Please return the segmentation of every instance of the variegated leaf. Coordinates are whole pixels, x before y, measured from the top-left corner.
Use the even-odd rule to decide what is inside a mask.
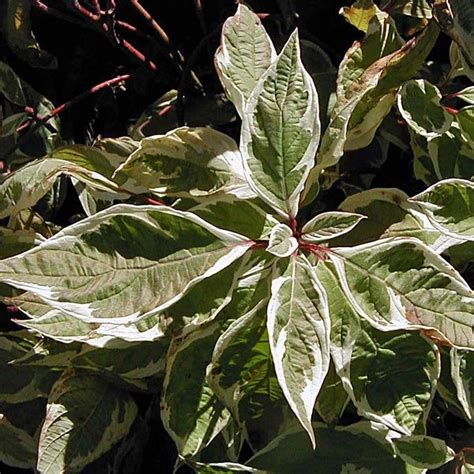
[[[303,255],[294,255],[285,259],[278,260],[273,267],[271,298],[268,306],[267,325],[272,356],[278,380],[288,402],[300,422],[310,437],[312,444],[317,445],[311,425],[311,419],[316,399],[329,367],[329,343],[330,323],[326,297],[308,260]]]
[[[101,456],[127,434],[137,414],[137,408],[131,396],[111,386],[98,377],[68,369],[56,383],[49,396],[46,416],[39,439],[37,470],[43,474],[51,474],[61,472],[80,472],[89,464]]]
[[[287,257],[291,255],[295,252],[298,247],[298,241],[293,235],[292,229],[285,224],[277,224],[272,230],[270,234],[268,245],[266,250],[270,253],[281,258]]]
[[[463,135],[470,145],[474,148],[474,106],[469,106],[461,109],[456,115],[456,119],[461,129]]]
[[[466,416],[471,423],[474,423],[474,352],[468,351],[464,351],[453,349],[451,352],[451,376],[455,386],[458,400]]]
[[[18,288],[30,291],[52,307],[63,311],[87,322],[114,323],[136,322],[148,313],[157,313],[177,301],[194,285],[226,268],[245,253],[251,244],[247,238],[212,226],[193,214],[165,207],[118,205],[69,227],[34,249],[0,262],[0,280]]]
[[[304,68],[300,58],[299,34],[295,31],[290,37],[279,56],[260,79],[250,97],[243,121],[240,147],[244,160],[244,169],[250,185],[258,195],[279,214],[286,218],[296,216],[299,205],[299,199],[306,179],[314,163],[314,157],[319,141],[320,128],[318,99],[316,90],[312,79]]]
[[[411,199],[413,201],[419,205],[430,221],[441,232],[449,236],[462,240],[474,241],[474,183],[470,181],[457,179],[452,179],[439,182]]]
[[[276,55],[273,44],[261,22],[258,16],[245,5],[240,2],[234,16],[227,19],[223,27],[220,46],[215,55],[215,64],[219,77],[228,97],[234,104],[240,116],[243,117],[246,103],[260,78],[273,61]]]
[[[470,86],[454,94],[456,98],[458,98],[465,101],[466,102],[471,105],[474,105],[474,86]]]
[[[450,114],[441,106],[440,101],[442,97],[438,88],[427,81],[422,79],[407,81],[402,87],[398,96],[398,107],[402,116],[408,124],[416,133],[420,134],[429,139],[439,136],[446,132],[450,127],[454,117]]]
[[[442,466],[456,457],[454,452],[443,440],[423,435],[411,435],[393,439],[394,446],[397,454],[409,464],[421,468],[425,468],[434,469]]]
[[[180,197],[201,198],[217,194],[229,194],[244,198],[254,197],[254,193],[249,188],[245,180],[242,165],[242,159],[237,145],[233,139],[224,134],[209,128],[192,128],[185,127],[170,131],[165,135],[161,135],[144,138],[140,143],[138,148],[117,170],[118,176],[123,175],[129,179],[122,186],[127,187],[131,186],[149,191],[161,196],[167,195]]]
[[[326,212],[316,216],[305,224],[301,230],[303,240],[313,243],[324,242],[350,232],[365,216],[358,214],[343,212]]]
[[[36,443],[32,436],[22,429],[11,423],[6,416],[0,413],[0,438],[2,442],[0,444],[0,462],[12,467],[24,469],[32,469],[36,463]]]
[[[351,248],[333,248],[329,256],[335,267],[343,290],[351,304],[361,316],[378,329],[385,331],[400,329],[422,329],[435,340],[440,340],[460,348],[474,348],[474,320],[472,316],[474,309],[474,298],[472,290],[454,268],[418,240],[407,238],[385,239]]]
[[[392,429],[405,434],[424,433],[426,421],[436,389],[436,382],[440,369],[438,353],[434,345],[416,334],[400,331],[385,333],[372,328],[367,322],[361,321],[339,285],[333,269],[329,264],[317,266],[318,276],[327,293],[331,317],[331,353],[337,372],[360,415],[373,420],[381,422]],[[404,354],[411,354],[409,359],[404,358]]]

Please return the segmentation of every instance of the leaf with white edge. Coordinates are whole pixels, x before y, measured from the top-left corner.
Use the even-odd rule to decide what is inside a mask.
[[[474,423],[474,352],[452,349],[451,352],[451,373],[452,379],[456,388],[457,396],[459,402],[463,409],[465,414],[470,421]]]
[[[138,148],[117,170],[117,174],[126,176],[128,180],[123,185],[126,189],[130,182],[136,187],[143,188],[160,196],[168,196],[201,198],[220,193],[235,195],[243,199],[256,196],[249,188],[245,180],[242,165],[242,159],[237,145],[233,139],[224,134],[209,128],[193,128],[183,127],[171,131],[165,135],[154,136],[143,139],[140,143]]]
[[[206,463],[190,460],[186,463],[194,468],[197,473],[202,474],[226,473],[241,472],[247,472],[260,473],[258,470],[241,464],[229,462],[215,463]]]
[[[474,105],[474,86],[470,86],[454,94],[455,97],[464,101],[471,105]]]
[[[314,163],[314,157],[318,146],[320,131],[318,98],[314,83],[301,61],[298,34],[296,30],[290,37],[279,56],[261,78],[250,96],[243,120],[240,147],[244,161],[244,170],[250,185],[259,196],[283,217],[295,217],[298,211],[300,195],[307,177]]]
[[[438,182],[423,192],[413,197],[411,200],[419,205],[430,221],[439,231],[455,238],[471,241],[474,241],[474,183],[470,181],[457,179],[451,179]]]
[[[271,297],[267,311],[267,326],[273,362],[279,383],[291,408],[310,437],[312,444],[317,445],[311,425],[311,419],[316,399],[329,367],[330,356],[329,349],[330,323],[326,296],[308,260],[302,255],[295,255],[276,262],[273,267]]]
[[[390,8],[391,12],[398,13],[408,16],[416,18],[425,19],[431,19],[433,15],[432,12],[432,8],[429,0],[399,0]]]
[[[297,421],[290,409],[277,380],[272,362],[266,326],[266,308],[262,307],[257,313],[249,313],[232,323],[226,331],[220,337],[215,346],[212,361],[207,370],[209,383],[214,392],[230,411],[251,447],[255,450],[265,446],[272,440],[276,433],[282,432]]]
[[[0,413],[0,438],[2,441],[0,445],[0,462],[16,468],[25,469],[31,469],[35,466],[36,460],[36,443],[32,436],[22,429],[14,425],[8,420],[6,416]]]
[[[351,304],[361,316],[378,329],[384,331],[390,331],[398,329],[423,329],[436,339],[440,339],[456,347],[470,349],[474,348],[474,322],[472,316],[474,309],[474,297],[468,285],[453,267],[423,244],[412,238],[385,239],[351,248],[332,248],[329,257],[334,264],[343,290]]]
[[[223,196],[213,200],[207,201],[190,209],[191,212],[202,218],[207,222],[216,226],[222,228],[247,236],[251,239],[256,240],[268,238],[274,226],[278,224],[278,220],[269,213],[262,209],[261,202],[250,200],[241,200],[231,196]]]
[[[281,258],[287,257],[291,255],[295,252],[298,247],[298,243],[297,239],[293,236],[293,232],[290,227],[285,224],[281,223],[276,225],[272,230],[270,236],[268,245],[266,249],[269,253]]]
[[[470,179],[474,174],[474,148],[462,131],[457,121],[453,121],[451,128],[445,133],[428,141],[427,147],[432,164],[434,170],[438,181],[447,178],[459,178]],[[431,182],[426,184],[433,184]]]
[[[268,290],[266,280],[258,273],[248,278],[242,277],[230,303],[218,315],[216,319],[177,338],[173,341],[168,353],[161,405],[161,415],[164,426],[174,441],[181,456],[192,457],[207,446],[227,424],[230,414],[213,392],[206,380],[206,369],[211,359],[214,347],[220,335],[233,321],[247,314],[253,314],[266,303]]]
[[[459,245],[463,240],[447,236],[436,229],[416,203],[410,201],[408,195],[396,188],[374,188],[350,196],[339,206],[344,211],[363,213],[367,218],[361,221],[358,225],[349,235],[340,237],[330,243],[331,246],[350,246],[369,242],[386,237],[414,237],[422,241],[438,254],[455,245]]]
[[[247,238],[212,226],[193,214],[166,207],[118,205],[73,225],[65,229],[39,246],[18,256],[0,261],[0,280],[20,289],[28,290],[50,305],[87,322],[110,323],[136,322],[148,313],[157,313],[177,301],[195,284],[221,271],[245,254],[251,244]]]
[[[240,116],[243,117],[246,103],[260,78],[272,63],[276,55],[273,44],[261,22],[260,18],[245,5],[239,2],[236,14],[226,20],[223,26],[220,46],[215,55],[215,64],[219,77],[228,97],[234,104]]]
[[[339,285],[333,269],[327,264],[317,266],[317,274],[327,293],[332,324],[331,335],[331,354],[337,372],[360,415],[379,422],[401,433],[424,433],[426,421],[436,389],[436,381],[440,371],[439,358],[435,346],[417,334],[401,331],[386,333],[374,329],[366,322],[360,320]],[[410,354],[409,360],[404,358],[404,354]]]
[[[32,230],[14,230],[7,228],[0,228],[0,260],[12,256],[13,256],[30,249],[41,243],[45,240],[41,235],[31,231]]]
[[[304,225],[301,231],[303,240],[313,243],[325,242],[331,239],[341,236],[351,231],[361,220],[367,218],[363,215],[344,212],[326,212],[316,216]]]
[[[161,417],[165,428],[174,441],[180,455],[184,457],[193,457],[212,442],[229,421],[229,413],[214,394],[206,382],[206,368],[211,357],[214,345],[220,333],[221,325],[217,322],[212,322],[206,326],[194,331],[187,335],[182,340],[178,339],[172,342],[167,358],[167,364],[163,388],[161,404]]]
[[[312,171],[308,179],[303,196],[304,200],[313,194],[321,171],[337,164],[342,156],[347,145],[350,129],[358,130],[358,135],[352,138],[358,139],[358,146],[368,145],[374,136],[376,129],[390,109],[391,101],[384,98],[389,94],[395,102],[395,93],[402,84],[413,77],[424,62],[437,39],[439,30],[433,22],[419,35],[397,49],[396,45],[400,40],[398,34],[393,29],[392,20],[386,15],[381,17],[377,16],[372,19],[365,39],[361,44],[357,42],[350,48],[340,66],[338,79],[337,100],[333,109],[330,122],[322,138],[317,157],[317,165]],[[384,111],[379,110],[381,100],[387,101]],[[377,107],[378,121],[371,115]],[[369,116],[369,128],[364,123]],[[360,137],[365,135],[365,142],[361,142]]]
[[[43,158],[43,159],[31,162],[9,175],[4,181],[0,183],[0,219],[17,213],[24,209],[30,208],[50,190],[59,176],[63,174],[69,175],[98,189],[106,190],[119,191],[117,185],[106,178],[96,173],[68,161],[51,158]]]
[[[459,125],[464,136],[473,148],[474,146],[474,106],[469,106],[461,109],[456,115],[456,119]]]
[[[68,369],[55,384],[49,396],[46,416],[39,439],[37,470],[43,474],[63,472],[79,472],[112,448],[117,442],[127,434],[137,414],[137,408],[131,396],[111,386],[98,377]]]
[[[423,435],[413,435],[411,436],[403,436],[392,440],[396,451],[399,456],[409,464],[421,468],[435,469],[445,464],[454,459],[455,453],[443,440]]]
[[[427,81],[422,79],[407,81],[402,87],[398,97],[398,107],[401,114],[408,124],[415,132],[420,134],[429,139],[439,136],[446,132],[450,127],[453,120],[453,115],[449,114],[440,103],[442,97],[438,88]]]
[[[317,474],[339,473],[344,474],[381,474],[385,473],[396,474],[421,474],[424,470],[408,467],[401,458],[395,455],[394,449],[390,441],[387,437],[387,430],[383,431],[365,420],[349,426],[332,429],[325,426],[321,423],[313,423],[319,447],[314,451],[303,431],[294,430],[280,435],[268,446],[255,454],[247,463],[261,472],[268,472],[282,474],[308,473]]]

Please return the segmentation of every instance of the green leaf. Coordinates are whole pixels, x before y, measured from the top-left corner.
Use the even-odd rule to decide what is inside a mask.
[[[70,175],[99,189],[106,190],[119,191],[117,185],[106,178],[100,175],[68,161],[50,158],[45,158],[28,164],[8,176],[0,185],[0,219],[17,213],[24,209],[30,208],[40,200],[53,186],[59,176],[63,174]]]
[[[372,139],[378,126],[389,111],[399,87],[414,76],[430,52],[438,36],[439,31],[434,22],[430,23],[424,32],[400,47],[400,39],[393,25],[393,21],[385,14],[378,14],[372,20],[365,38],[361,43],[356,42],[348,51],[340,66],[338,79],[337,98],[331,117],[330,123],[323,136],[317,158],[317,165],[312,171],[305,189],[304,197],[311,195],[311,190],[315,185],[322,170],[338,163],[346,147],[351,148],[347,143],[350,129],[354,129],[354,139],[358,139],[358,146],[368,145]],[[380,109],[382,101],[385,105],[384,110]],[[365,136],[364,141],[359,140],[361,136]],[[374,118],[374,110],[378,111]]]
[[[0,257],[1,259],[16,255],[30,249],[44,241],[44,239],[41,235],[29,230],[14,230],[6,228],[0,228]]]
[[[437,0],[433,6],[434,15],[440,25],[443,29],[457,44],[461,50],[466,62],[472,67],[474,64],[474,29],[473,25],[474,11],[474,4],[469,0]]]
[[[137,408],[131,396],[114,388],[99,378],[70,369],[65,371],[53,388],[49,396],[46,417],[40,433],[38,452],[38,471],[45,474],[61,472],[80,472],[86,466],[107,452],[122,438],[127,434],[137,414]]]
[[[456,388],[457,397],[462,408],[468,419],[472,422],[474,422],[474,352],[463,351],[452,349],[451,352],[451,373],[452,379]]]
[[[345,7],[341,8],[340,12],[348,22],[361,31],[367,33],[369,26],[370,21],[379,11],[378,7],[374,4],[372,0],[357,0],[353,5],[349,7]]]
[[[349,196],[340,206],[341,210],[352,212],[356,212],[366,215],[367,219],[361,221],[358,225],[349,235],[340,237],[334,241],[330,242],[331,246],[347,246],[370,242],[382,237],[415,237],[427,245],[434,251],[439,254],[454,245],[459,245],[462,241],[457,238],[448,237],[435,228],[416,203],[411,202],[405,193],[395,188],[379,189],[378,187]]]
[[[423,435],[412,435],[393,439],[394,446],[397,453],[401,458],[411,465],[421,468],[435,469],[445,464],[454,459],[455,454],[451,448],[449,448],[443,440]]]
[[[439,182],[411,199],[419,205],[432,223],[439,231],[445,234],[456,238],[470,241],[474,241],[474,183],[470,181],[455,179],[450,179]]]
[[[457,121],[453,121],[451,128],[444,134],[428,141],[427,147],[434,171],[437,177],[436,181],[447,178],[459,178],[470,179],[474,174],[474,148],[465,135],[463,134]],[[432,181],[426,184],[433,184]]]
[[[349,397],[344,387],[341,379],[338,375],[332,362],[316,401],[316,409],[318,413],[324,421],[329,427],[334,427],[341,417],[349,401]]]
[[[436,382],[439,371],[439,360],[435,346],[416,334],[400,331],[385,333],[372,328],[367,322],[360,320],[354,309],[338,284],[337,279],[331,267],[326,264],[317,267],[318,276],[327,293],[332,320],[331,339],[331,353],[336,370],[360,415],[383,423],[392,429],[405,434],[424,433],[426,420],[436,388]],[[409,359],[405,358],[406,353],[410,355]]]
[[[2,442],[0,446],[0,461],[10,466],[25,469],[31,469],[35,466],[36,460],[36,443],[32,436],[22,429],[14,425],[8,420],[6,416],[0,413],[0,438]]]
[[[264,306],[258,312],[250,313],[232,323],[226,331],[220,337],[215,346],[212,361],[208,368],[208,381],[214,392],[231,412],[246,440],[254,450],[264,446],[272,440],[276,433],[280,433],[295,423],[295,419],[285,399],[276,377],[272,362],[266,326],[266,313]]]
[[[303,240],[314,243],[325,242],[329,240],[345,234],[351,231],[361,220],[365,219],[364,215],[342,212],[326,212],[316,216],[304,225],[301,231]]]
[[[223,27],[220,46],[215,55],[215,63],[218,75],[229,99],[233,102],[241,118],[245,116],[244,111],[246,103],[260,78],[272,63],[275,57],[275,51],[271,40],[267,34],[258,16],[251,11],[246,5],[239,3],[236,14],[226,20]]]
[[[236,234],[216,228],[192,214],[165,207],[118,205],[69,227],[39,246],[23,254],[0,262],[0,279],[15,287],[30,291],[51,306],[88,322],[109,323],[136,322],[148,313],[157,313],[180,299],[194,284],[221,271],[244,254],[251,243],[245,238]]]
[[[281,258],[287,257],[291,255],[295,252],[298,247],[298,243],[297,239],[293,236],[293,232],[290,227],[285,224],[277,224],[272,230],[270,236],[268,245],[266,250],[270,253]]]
[[[385,239],[351,248],[333,248],[329,256],[334,264],[344,292],[352,305],[363,318],[380,330],[389,331],[399,329],[425,329],[434,330],[432,337],[442,339],[459,348],[473,348],[474,343],[472,314],[474,310],[474,298],[468,285],[456,271],[444,260],[418,241],[409,237],[399,239]]]
[[[309,435],[313,446],[317,445],[311,425],[311,418],[316,399],[329,367],[329,340],[330,324],[326,298],[310,264],[303,255],[295,255],[276,262],[273,267],[271,298],[268,306],[267,325],[272,356],[278,380],[288,402],[300,422]]]
[[[438,88],[427,81],[422,79],[407,81],[402,87],[398,97],[398,107],[402,116],[414,131],[422,135],[428,139],[436,137],[446,132],[450,127],[454,117],[450,114],[441,106],[440,101],[442,97]]]
[[[474,105],[474,86],[470,86],[456,93],[455,92],[455,97],[459,99],[463,100],[469,104]]]
[[[393,447],[383,431],[368,422],[364,421],[348,426],[331,429],[318,422],[314,424],[316,437],[318,441],[318,449],[314,450],[302,431],[293,431],[279,436],[266,448],[257,453],[249,460],[247,464],[258,469],[262,472],[278,472],[278,474],[290,474],[308,472],[315,474],[340,473],[367,473],[380,474],[387,472],[394,474],[412,474],[424,472],[421,470],[409,468],[404,461],[395,455]]]
[[[125,175],[129,181],[122,186],[126,187],[130,183],[135,187],[142,188],[161,196],[170,196],[200,198],[223,193],[235,195],[241,198],[254,197],[254,193],[249,189],[243,176],[242,161],[238,147],[233,139],[217,131],[207,128],[192,128],[185,127],[170,131],[165,135],[155,136],[143,139],[140,143],[138,149],[117,169],[117,173]]]
[[[408,16],[416,18],[425,19],[431,19],[433,15],[432,14],[432,8],[430,2],[427,0],[399,0],[390,8],[391,12],[398,13]]]
[[[263,209],[264,204],[257,200],[241,200],[233,196],[222,196],[205,202],[190,209],[194,214],[202,218],[207,222],[214,225],[246,236],[253,240],[258,240],[268,238],[274,226],[278,224],[278,220],[269,213]]]
[[[460,110],[456,115],[456,119],[460,126],[462,132],[464,136],[473,148],[474,146],[474,106],[468,106]]]
[[[229,413],[213,392],[206,379],[206,369],[211,360],[214,347],[219,337],[233,321],[246,315],[254,315],[260,308],[265,306],[268,296],[268,283],[259,271],[255,271],[249,262],[249,274],[245,273],[240,276],[239,284],[235,291],[231,302],[223,308],[213,321],[204,324],[191,331],[185,331],[183,335],[174,340],[169,350],[161,403],[162,419],[166,429],[175,442],[181,456],[191,457],[207,446],[224,427],[229,419]]]
[[[243,120],[241,140],[241,150],[244,160],[244,170],[250,185],[259,196],[283,217],[296,216],[299,204],[299,198],[308,174],[314,163],[314,157],[319,141],[320,131],[318,97],[313,81],[303,66],[300,57],[299,35],[295,31],[290,37],[279,56],[261,78],[250,96]]]

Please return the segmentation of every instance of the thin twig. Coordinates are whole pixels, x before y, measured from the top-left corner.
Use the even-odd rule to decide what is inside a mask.
[[[86,98],[106,88],[118,85],[130,79],[131,75],[127,74],[125,75],[121,75],[102,82],[96,85],[79,95],[55,108],[47,114],[43,116],[38,116],[34,117],[33,122],[31,126],[4,155],[6,159],[17,149],[30,138],[33,133],[46,124],[53,118],[67,110],[74,105]]]

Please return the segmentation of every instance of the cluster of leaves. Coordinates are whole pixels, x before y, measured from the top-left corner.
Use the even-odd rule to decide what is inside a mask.
[[[278,54],[258,16],[242,3],[224,25],[215,64],[221,82],[242,121],[239,146],[231,137],[210,128],[179,128],[162,135],[97,140],[94,146],[59,145],[50,127],[36,130],[48,134],[47,157],[32,161],[20,154],[10,162],[15,169],[0,183],[0,216],[7,224],[1,228],[0,293],[3,301],[18,311],[15,330],[3,333],[0,342],[0,460],[13,467],[34,468],[41,473],[80,472],[102,460],[114,473],[141,456],[157,411],[178,452],[176,470],[184,466],[199,472],[419,472],[442,467],[468,472],[472,467],[472,432],[467,427],[457,438],[428,426],[442,407],[464,426],[474,423],[474,297],[466,280],[474,239],[474,127],[474,86],[453,89],[473,79],[472,2],[457,0],[390,2],[390,15],[370,0],[358,0],[341,14],[364,35],[347,52],[336,76],[328,56],[316,45],[300,41],[296,30]],[[390,147],[408,148],[395,123],[402,117],[409,129],[415,175],[427,188],[411,198],[399,189],[370,188],[374,173],[346,181],[349,151],[377,146],[386,153]],[[47,223],[32,208],[49,196],[65,175],[71,179],[87,217],[61,230]],[[31,99],[50,107],[4,63],[0,65],[0,92],[13,109],[26,106]],[[442,29],[452,38],[450,70],[438,75],[428,59]],[[17,140],[17,126],[24,118],[11,114],[3,123],[2,141]],[[334,211],[323,197],[337,184],[348,196]],[[400,18],[408,19],[416,35],[406,41],[398,31]]]

